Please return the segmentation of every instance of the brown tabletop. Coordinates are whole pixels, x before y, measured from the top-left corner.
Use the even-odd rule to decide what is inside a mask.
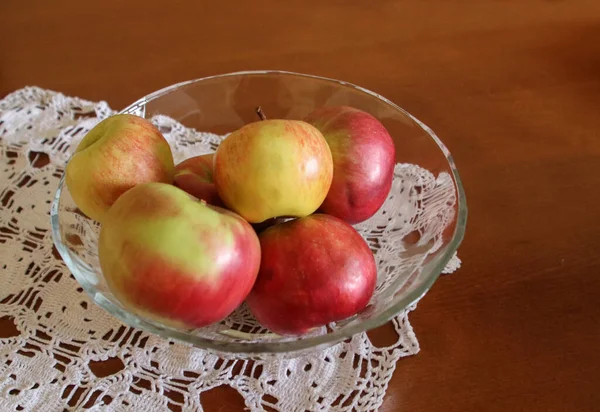
[[[422,348],[418,355],[400,360],[383,403],[382,411],[588,411],[600,409],[600,278],[599,242],[600,227],[600,2],[596,0],[545,1],[527,0],[508,2],[481,0],[379,1],[225,2],[175,1],[29,1],[3,0],[0,5],[0,96],[30,84],[91,100],[106,100],[115,110],[158,88],[191,78],[246,69],[282,69],[343,79],[382,93],[433,127],[453,153],[465,184],[470,212],[467,234],[459,253],[465,264],[457,274],[441,278],[410,316]],[[243,408],[242,398],[232,389],[218,388],[201,395],[205,411],[237,411]],[[370,333],[377,344],[393,340],[391,326]]]

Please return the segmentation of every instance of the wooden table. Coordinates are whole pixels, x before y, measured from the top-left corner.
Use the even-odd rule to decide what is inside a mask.
[[[174,1],[85,2],[70,0],[50,2],[5,0],[0,3],[0,95],[31,84],[92,100],[106,100],[116,110],[154,89],[191,78],[246,69],[283,69],[343,79],[379,92],[409,110],[436,130],[454,154],[464,182],[470,209],[467,235],[459,253],[465,264],[458,274],[441,278],[411,317],[421,344],[422,353],[398,362],[382,411],[591,411],[600,408],[600,298],[599,219],[600,183],[600,2],[594,0],[498,2],[485,0],[379,1],[226,2]],[[233,389],[220,388],[201,395],[206,411],[239,411],[244,405]],[[390,327],[370,333],[379,344],[393,339]]]

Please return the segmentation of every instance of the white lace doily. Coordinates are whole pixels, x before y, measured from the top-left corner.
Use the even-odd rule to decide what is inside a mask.
[[[419,346],[408,319],[410,308],[392,321],[399,339],[392,345],[384,348],[375,347],[364,333],[326,350],[292,359],[275,359],[260,361],[224,359],[210,353],[125,326],[91,301],[59,258],[52,244],[49,215],[50,204],[66,161],[84,134],[100,120],[114,113],[105,102],[95,103],[34,87],[29,87],[15,92],[0,100],[0,323],[14,325],[12,336],[0,335],[0,411],[100,410],[105,411],[161,411],[176,407],[184,411],[201,411],[200,393],[221,385],[230,385],[242,395],[248,408],[253,411],[326,411],[376,410],[381,404],[398,359],[417,353]],[[124,367],[113,375],[101,377],[95,376],[90,364],[117,357]],[[400,170],[422,179],[419,183],[426,191],[428,185],[440,184],[440,179],[414,166],[403,166]],[[184,145],[174,149],[177,161],[192,154]],[[458,269],[460,262],[456,255],[446,268],[448,273]],[[40,167],[40,159],[47,156],[51,163]],[[386,244],[371,245],[385,250]],[[418,227],[422,233],[428,233],[427,228]]]

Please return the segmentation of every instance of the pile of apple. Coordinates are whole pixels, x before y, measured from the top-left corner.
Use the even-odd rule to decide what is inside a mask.
[[[246,125],[228,135],[214,153],[190,158],[175,166],[170,146],[156,127],[146,119],[125,113],[104,119],[84,137],[66,167],[66,184],[78,209],[101,224],[98,249],[100,264],[108,286],[118,300],[131,310],[171,326],[195,329],[223,320],[245,301],[259,322],[277,334],[298,335],[320,326],[350,317],[365,308],[373,294],[376,282],[376,264],[369,246],[352,225],[367,219],[377,212],[387,197],[391,187],[395,160],[395,146],[385,127],[372,115],[352,107],[339,106],[319,108],[302,120],[264,119]]]

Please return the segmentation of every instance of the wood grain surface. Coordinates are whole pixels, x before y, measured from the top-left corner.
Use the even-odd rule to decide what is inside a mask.
[[[453,152],[465,185],[470,211],[466,237],[459,254],[465,263],[459,273],[441,278],[410,317],[422,347],[419,355],[399,360],[381,411],[597,411],[600,407],[600,253],[600,212],[600,4],[599,0],[509,1],[471,0],[387,1],[265,1],[239,2],[108,0],[99,2],[3,0],[0,4],[0,92],[2,96],[25,85],[35,85],[91,100],[106,100],[115,110],[158,88],[192,78],[247,69],[283,69],[343,79],[379,92],[407,109],[432,127]],[[201,395],[205,411],[240,411],[245,405],[234,390],[222,387]],[[393,340],[392,328],[386,326],[371,333],[377,343]],[[94,365],[109,374],[112,365]]]

